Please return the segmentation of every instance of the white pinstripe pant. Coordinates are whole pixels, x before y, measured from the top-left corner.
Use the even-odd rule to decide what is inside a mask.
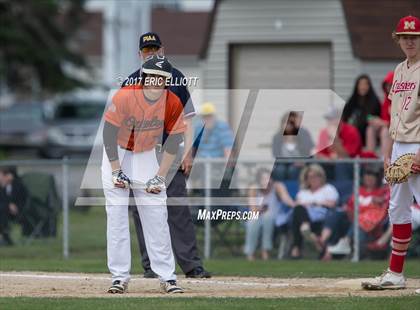
[[[407,182],[400,184],[396,184],[391,187],[391,196],[389,208],[389,213],[391,224],[402,224],[411,223],[412,219],[411,209],[410,207],[413,203],[413,196],[415,197],[417,202],[420,203],[420,174],[415,176],[411,176]],[[392,163],[399,157],[407,153],[416,153],[420,148],[420,143],[408,143],[394,142],[391,161]]]

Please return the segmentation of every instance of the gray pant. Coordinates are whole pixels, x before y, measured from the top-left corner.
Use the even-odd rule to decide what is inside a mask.
[[[168,205],[168,221],[174,255],[178,264],[184,273],[188,273],[195,268],[203,265],[198,253],[195,228],[193,223],[188,205],[178,205],[172,206]],[[182,197],[187,197],[186,184],[186,180],[185,176],[181,171],[177,171],[167,189],[167,197],[170,198],[178,197],[182,200]],[[135,225],[142,261],[142,265],[144,270],[151,268],[150,263],[145,244],[141,223],[137,209],[133,207],[132,212],[133,218]]]

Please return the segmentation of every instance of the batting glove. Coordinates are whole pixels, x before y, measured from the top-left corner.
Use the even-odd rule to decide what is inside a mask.
[[[120,188],[127,188],[130,186],[131,182],[130,180],[124,173],[121,169],[117,169],[112,172],[112,179],[115,187]]]
[[[151,193],[157,194],[166,189],[166,185],[165,184],[166,180],[164,177],[157,175],[155,177],[146,182],[146,192]]]

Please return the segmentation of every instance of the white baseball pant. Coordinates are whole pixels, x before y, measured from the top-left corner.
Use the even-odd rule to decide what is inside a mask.
[[[411,223],[412,220],[411,207],[413,203],[413,197],[415,197],[417,202],[420,203],[420,175],[418,175],[409,177],[408,182],[397,184],[391,186],[391,195],[389,209],[389,216],[392,224],[402,224]],[[416,153],[420,148],[420,143],[408,143],[394,142],[393,146],[391,162],[393,162],[399,157],[407,153]]]
[[[106,200],[107,226],[107,248],[108,268],[112,275],[112,280],[120,280],[126,282],[130,280],[131,258],[131,249],[129,227],[129,189],[115,188],[112,179],[112,170],[106,153],[104,150],[102,165],[102,178],[104,193]],[[160,281],[176,280],[174,256],[172,250],[169,228],[167,221],[166,192],[158,194],[151,194],[142,189],[138,188],[133,190],[135,200],[142,224],[146,247],[150,260],[152,269],[159,277]],[[119,148],[118,152],[122,170],[135,184],[144,183],[155,176],[159,168],[154,149],[150,151],[135,153]]]

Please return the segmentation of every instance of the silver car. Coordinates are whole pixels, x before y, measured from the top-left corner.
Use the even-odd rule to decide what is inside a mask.
[[[47,142],[43,152],[44,155],[51,158],[59,158],[66,155],[79,154],[84,156],[88,156],[92,149],[106,104],[107,96],[68,96],[59,100],[54,111],[54,116],[49,125],[47,136]]]
[[[0,147],[9,149],[22,148],[27,148],[41,150],[44,146],[47,134],[46,113],[45,107],[40,103],[16,103],[8,108],[0,111]]]

